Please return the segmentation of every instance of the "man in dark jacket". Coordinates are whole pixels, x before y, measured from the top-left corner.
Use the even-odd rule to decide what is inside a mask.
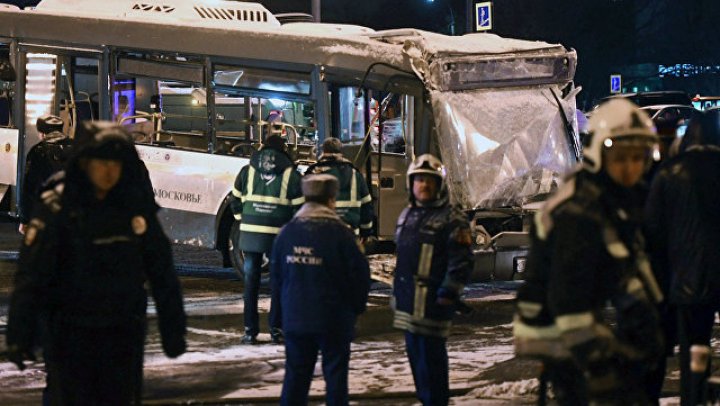
[[[51,403],[61,405],[94,404],[139,404],[142,387],[142,369],[146,319],[147,295],[143,284],[148,280],[157,309],[163,349],[168,356],[176,357],[184,353],[186,322],[180,286],[173,265],[170,244],[156,217],[157,207],[144,184],[142,166],[130,137],[122,128],[111,125],[98,130],[81,145],[75,147],[74,156],[69,160],[64,180],[42,193],[42,200],[28,225],[20,254],[19,267],[10,304],[7,338],[9,358],[23,369],[23,360],[32,359],[34,346],[43,345],[48,374]],[[39,325],[48,331],[42,338],[39,333]]]
[[[656,402],[646,390],[646,382],[662,351],[662,340],[655,304],[663,297],[643,251],[641,217],[645,194],[640,182],[651,161],[653,147],[657,141],[652,122],[647,114],[627,100],[618,99],[606,102],[596,110],[589,122],[590,145],[585,149],[583,167],[572,174],[536,215],[531,232],[532,246],[527,265],[526,283],[518,290],[518,311],[515,322],[516,354],[537,356],[545,361],[545,371],[560,405],[606,404],[646,404]],[[602,315],[608,301],[616,312],[615,329]]]
[[[720,217],[718,210],[720,198],[720,111],[711,110],[694,119],[690,125],[683,141],[684,150],[677,156],[666,162],[657,174],[653,182],[646,209],[646,222],[654,269],[668,291],[670,303],[678,308],[681,384],[681,405],[695,405],[704,403],[705,381],[709,374],[711,354],[710,341],[716,313],[720,310],[720,250],[716,247],[720,237]]]
[[[286,368],[281,401],[283,405],[307,405],[309,390],[319,349],[322,353],[323,372],[327,388],[326,401],[327,405],[348,405],[348,367],[355,322],[358,315],[365,311],[370,282],[369,266],[367,260],[356,244],[354,234],[335,212],[335,198],[338,188],[337,179],[329,174],[306,176],[301,183],[306,202],[292,220],[284,227],[274,243],[271,262],[273,294],[281,305],[282,321],[285,335],[286,357]]]
[[[405,331],[406,348],[413,374],[417,395],[424,405],[443,405],[449,402],[449,369],[446,342],[455,308],[472,269],[471,236],[466,216],[458,209],[449,205],[444,179],[444,169],[438,159],[428,153],[416,158],[408,169],[407,178],[410,204],[401,214],[398,221],[395,239],[397,247],[397,262],[395,271],[393,291],[395,307],[394,326]]]
[[[356,234],[363,238],[371,237],[373,224],[373,208],[372,199],[363,176],[342,154],[342,142],[337,138],[327,138],[322,145],[323,152],[318,162],[308,167],[305,173],[310,174],[326,173],[336,177],[339,183],[339,189],[336,201],[336,209],[338,216],[350,226]]]
[[[52,175],[61,170],[68,157],[72,140],[62,133],[64,123],[60,117],[45,114],[37,119],[36,126],[41,141],[34,145],[27,153],[22,191],[22,206],[19,231],[23,234],[31,215],[35,202],[38,198],[42,184]]]
[[[245,334],[242,340],[243,344],[256,344],[259,327],[258,301],[263,255],[269,255],[275,238],[284,224],[288,222],[304,201],[300,185],[300,175],[287,153],[285,142],[278,135],[271,135],[265,139],[264,145],[251,156],[249,165],[242,168],[236,179],[232,193],[234,197],[230,205],[236,219],[241,221],[238,245],[244,256],[244,312]],[[276,304],[271,300],[269,319],[271,339],[274,343],[280,343],[282,339],[281,320],[275,309]]]

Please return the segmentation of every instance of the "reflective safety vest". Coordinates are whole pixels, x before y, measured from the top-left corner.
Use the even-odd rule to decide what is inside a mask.
[[[374,213],[372,203],[372,199],[363,176],[350,162],[341,157],[336,157],[334,155],[328,158],[323,158],[316,164],[308,168],[307,173],[325,173],[335,176],[340,184],[336,200],[336,213],[352,228],[356,235],[368,236],[372,233]]]
[[[257,252],[269,252],[274,238],[279,232],[283,225],[289,221],[300,206],[304,203],[300,183],[300,175],[293,165],[288,166],[280,173],[262,173],[249,164],[243,168],[237,178],[232,193],[235,199],[231,204],[234,216],[237,220],[241,220],[239,247],[242,251]]]

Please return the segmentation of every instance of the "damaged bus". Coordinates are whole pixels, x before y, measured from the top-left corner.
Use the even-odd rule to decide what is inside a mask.
[[[100,2],[89,0],[42,0],[34,10],[0,5],[0,60],[15,73],[0,78],[0,210],[15,215],[24,209],[20,194],[27,151],[39,140],[33,123],[41,114],[61,114],[71,136],[81,120],[113,120],[126,126],[133,135],[140,155],[147,165],[161,211],[159,215],[169,237],[177,243],[217,248],[241,272],[242,256],[232,248],[238,226],[227,205],[235,176],[269,129],[288,138],[291,152],[301,166],[316,161],[318,145],[332,135],[344,141],[344,154],[366,173],[376,209],[375,233],[380,241],[392,241],[397,215],[408,202],[404,171],[415,156],[427,152],[439,155],[446,166],[452,200],[466,209],[475,237],[475,279],[516,279],[522,276],[528,243],[529,220],[538,203],[556,188],[561,178],[581,157],[576,131],[573,81],[576,53],[557,44],[506,39],[492,34],[475,34],[453,37],[411,29],[376,31],[358,26],[302,22],[282,24],[259,3],[230,1],[158,0]]]

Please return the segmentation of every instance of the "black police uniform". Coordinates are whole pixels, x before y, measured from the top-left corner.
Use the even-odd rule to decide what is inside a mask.
[[[185,316],[179,282],[173,266],[170,244],[156,217],[156,208],[143,183],[143,169],[132,144],[107,142],[89,146],[68,162],[67,178],[42,194],[42,200],[27,227],[10,304],[7,343],[12,360],[20,364],[37,344],[43,346],[48,374],[51,403],[62,405],[91,404],[123,405],[138,403],[141,395],[143,352],[146,323],[147,294],[143,285],[148,279],[157,309],[163,348],[167,356],[176,357],[185,351]],[[96,152],[102,158],[123,160],[122,178],[103,200],[95,199],[93,186],[79,165],[80,157],[95,156]],[[37,325],[46,326],[47,332],[41,339]]]
[[[402,212],[399,218],[395,238],[397,249],[397,263],[395,271],[393,292],[395,304],[394,326],[405,331],[406,347],[412,370],[418,398],[426,405],[438,405],[447,404],[449,400],[449,369],[446,342],[450,329],[455,306],[438,305],[437,298],[446,298],[454,301],[458,300],[472,269],[472,258],[469,225],[465,215],[458,209],[449,205],[445,196],[427,207],[413,203]]]
[[[549,377],[559,404],[586,404],[590,399],[615,403],[630,404],[648,402],[644,387],[648,368],[652,368],[662,350],[662,341],[654,301],[662,297],[643,252],[643,243],[640,231],[640,216],[645,195],[641,185],[627,190],[615,184],[605,172],[595,174],[582,170],[573,174],[536,215],[531,234],[532,246],[527,265],[526,281],[518,293],[518,319],[516,323],[516,339],[543,338],[536,341],[528,340],[519,355],[532,354],[545,359]],[[602,312],[609,301],[616,312],[616,327],[612,331]],[[524,334],[519,334],[517,322],[524,326]],[[555,338],[563,345],[547,345]]]
[[[313,202],[307,202],[290,222],[283,227],[274,244],[271,261],[273,293],[281,310],[286,349],[286,371],[283,385],[281,405],[307,404],[308,394],[319,349],[322,353],[323,371],[327,389],[326,400],[328,405],[348,405],[348,366],[350,355],[350,346],[357,316],[365,310],[370,282],[368,262],[356,244],[355,236],[347,225],[329,207]]]
[[[52,175],[62,169],[70,154],[72,140],[68,137],[60,132],[55,131],[46,135],[45,138],[31,148],[26,158],[26,162],[22,192],[22,207],[20,220],[22,224],[27,224],[31,217],[34,204],[38,198],[41,187],[46,180]]]

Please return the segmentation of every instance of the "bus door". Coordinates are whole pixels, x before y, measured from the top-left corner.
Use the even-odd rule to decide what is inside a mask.
[[[10,212],[14,205],[11,198],[12,194],[11,190],[16,184],[18,145],[18,131],[12,120],[13,97],[15,88],[16,76],[13,59],[10,50],[10,41],[0,40],[0,211]]]
[[[333,133],[343,141],[344,155],[366,174],[370,173],[370,187],[374,200],[376,218],[377,236],[382,239],[392,239],[399,214],[408,202],[405,174],[412,155],[413,136],[415,116],[414,96],[364,89],[360,92],[357,87],[347,86],[334,86],[332,91],[333,127]]]
[[[103,57],[104,53],[102,49],[81,49],[20,43],[17,74],[19,84],[17,97],[22,100],[19,106],[21,120],[14,120],[25,140],[19,147],[18,183],[22,185],[24,170],[25,158],[30,148],[40,141],[36,126],[37,118],[47,114],[57,115],[64,119],[65,126],[63,132],[71,137],[74,136],[77,125],[80,121],[107,118],[106,110],[108,105],[106,97],[101,97],[100,90],[107,88],[107,76],[106,61]],[[23,202],[19,202],[21,211]]]

